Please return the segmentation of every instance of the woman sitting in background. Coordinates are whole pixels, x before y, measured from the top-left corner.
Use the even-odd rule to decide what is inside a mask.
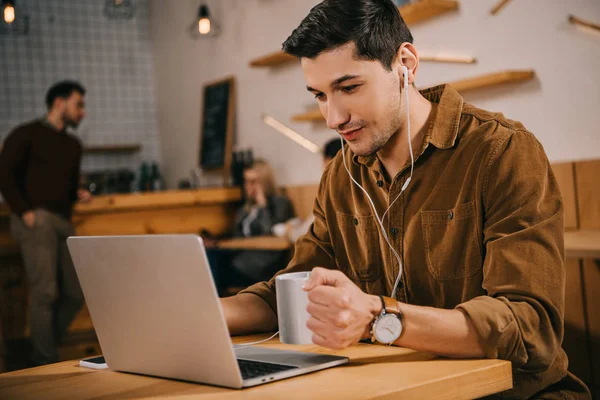
[[[279,195],[270,165],[264,160],[259,159],[244,170],[244,184],[245,204],[237,211],[233,231],[233,237],[246,237],[270,235],[273,225],[281,223],[295,216],[292,205],[288,198]],[[286,266],[286,251],[276,251],[254,250],[232,251],[212,249],[207,253],[216,284],[219,289],[229,286],[247,286],[257,282],[268,280],[279,270]],[[205,239],[208,244],[216,245],[216,243]]]
[[[306,233],[314,221],[314,215],[311,215],[304,220],[298,218],[294,218],[283,223],[274,225],[272,231],[275,236],[282,237],[286,237],[291,243],[295,243],[298,239],[298,238]],[[322,153],[323,171],[329,163],[337,154],[342,147],[341,141],[336,138],[326,143]]]

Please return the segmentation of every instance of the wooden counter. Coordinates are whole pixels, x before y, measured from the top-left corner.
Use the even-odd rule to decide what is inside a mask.
[[[172,233],[199,233],[201,229],[206,229],[217,235],[227,232],[233,224],[236,207],[241,198],[240,188],[211,188],[211,189],[168,191],[152,193],[126,194],[95,196],[90,204],[77,204],[74,210],[73,220],[78,235],[126,235]],[[13,249],[17,246],[10,236],[8,229],[8,218],[10,213],[6,205],[1,204],[0,212],[0,249]]]
[[[211,189],[189,190],[179,190],[129,194],[107,195],[94,197],[92,202],[84,204],[79,202],[75,208],[75,215],[86,215],[96,213],[104,213],[126,211],[134,211],[181,207],[203,206],[227,203],[235,203],[241,199],[241,193],[239,188],[213,188]]]
[[[89,204],[77,204],[73,219],[78,235],[123,235],[177,233],[198,233],[205,228],[217,236],[229,230],[233,224],[237,202],[241,199],[240,188],[219,188],[188,191],[173,191],[127,195],[101,196],[96,198]]]

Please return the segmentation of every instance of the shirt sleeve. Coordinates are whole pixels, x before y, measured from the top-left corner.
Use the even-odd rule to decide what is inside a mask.
[[[457,306],[472,322],[483,345],[487,357],[509,360],[519,370],[532,372],[545,370],[551,365],[560,349],[563,335],[565,275],[564,252],[564,214],[561,194],[542,146],[530,132],[518,131],[507,135],[495,145],[484,175],[482,199],[484,212],[484,222],[483,231],[485,250],[483,289],[487,292],[487,296],[480,296]]]
[[[278,274],[309,271],[318,266],[331,269],[336,268],[333,250],[324,212],[322,206],[327,199],[327,183],[329,174],[329,168],[324,173],[320,184],[319,191],[313,209],[315,220],[309,231],[296,242],[294,252],[294,256],[286,268],[278,273],[270,281],[258,283],[239,293],[250,293],[261,297],[277,314],[275,286],[275,279]]]
[[[5,139],[2,150],[0,154],[0,190],[11,211],[19,216],[32,209],[32,207],[19,183],[18,175],[26,173],[27,163],[31,147],[27,132],[18,128]]]

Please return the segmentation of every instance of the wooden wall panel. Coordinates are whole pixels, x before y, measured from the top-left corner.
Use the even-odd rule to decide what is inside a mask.
[[[575,168],[573,163],[560,163],[558,164],[553,164],[552,169],[557,180],[562,194],[565,210],[565,229],[570,230],[574,230],[578,228],[577,213],[577,208],[575,190],[575,175],[574,177]]]
[[[592,365],[593,383],[596,388],[600,390],[600,302],[597,297],[600,286],[600,260],[589,260],[584,260],[583,266],[584,268],[584,283],[587,301],[586,300],[588,318]],[[584,351],[582,348],[580,351]]]
[[[565,323],[565,330],[563,346],[569,358],[569,370],[586,382],[591,382],[591,363],[585,307],[586,300],[584,295],[582,278],[582,264],[581,260],[569,258],[566,263]],[[562,194],[565,211],[565,229],[569,231],[578,229],[578,223],[575,169],[575,163],[563,163],[553,164],[552,168]]]
[[[600,186],[599,182],[600,172],[600,160],[575,162],[576,180],[579,221],[580,223],[579,228],[583,230],[600,229]]]
[[[5,359],[6,355],[4,339],[3,338],[2,320],[0,317],[0,373],[5,372],[6,370],[5,363]]]
[[[581,261],[576,259],[568,259],[566,267],[565,319],[565,330],[563,342],[563,347],[569,358],[569,370],[585,382],[591,382],[591,363],[584,304],[584,298],[582,290],[583,286],[581,278]]]
[[[301,186],[293,186],[287,187],[284,191],[294,206],[297,217],[304,219],[312,214],[314,203],[318,190],[319,185],[303,185]]]
[[[600,173],[600,160],[575,162],[575,168],[579,223],[579,228],[583,230],[600,230],[600,188],[598,184]],[[600,260],[585,259],[583,263],[583,272],[586,297],[586,301],[592,364],[592,373],[593,387],[590,388],[592,392],[600,392],[600,302],[597,297],[600,286]]]

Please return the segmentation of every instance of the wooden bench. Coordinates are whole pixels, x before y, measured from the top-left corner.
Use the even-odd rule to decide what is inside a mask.
[[[569,369],[587,384],[595,397],[600,399],[600,303],[595,297],[595,292],[600,289],[600,262],[592,257],[600,251],[600,187],[597,183],[600,172],[600,160],[552,164],[552,167],[562,192],[565,208],[565,247],[566,257],[565,330],[563,346],[569,357]]]

